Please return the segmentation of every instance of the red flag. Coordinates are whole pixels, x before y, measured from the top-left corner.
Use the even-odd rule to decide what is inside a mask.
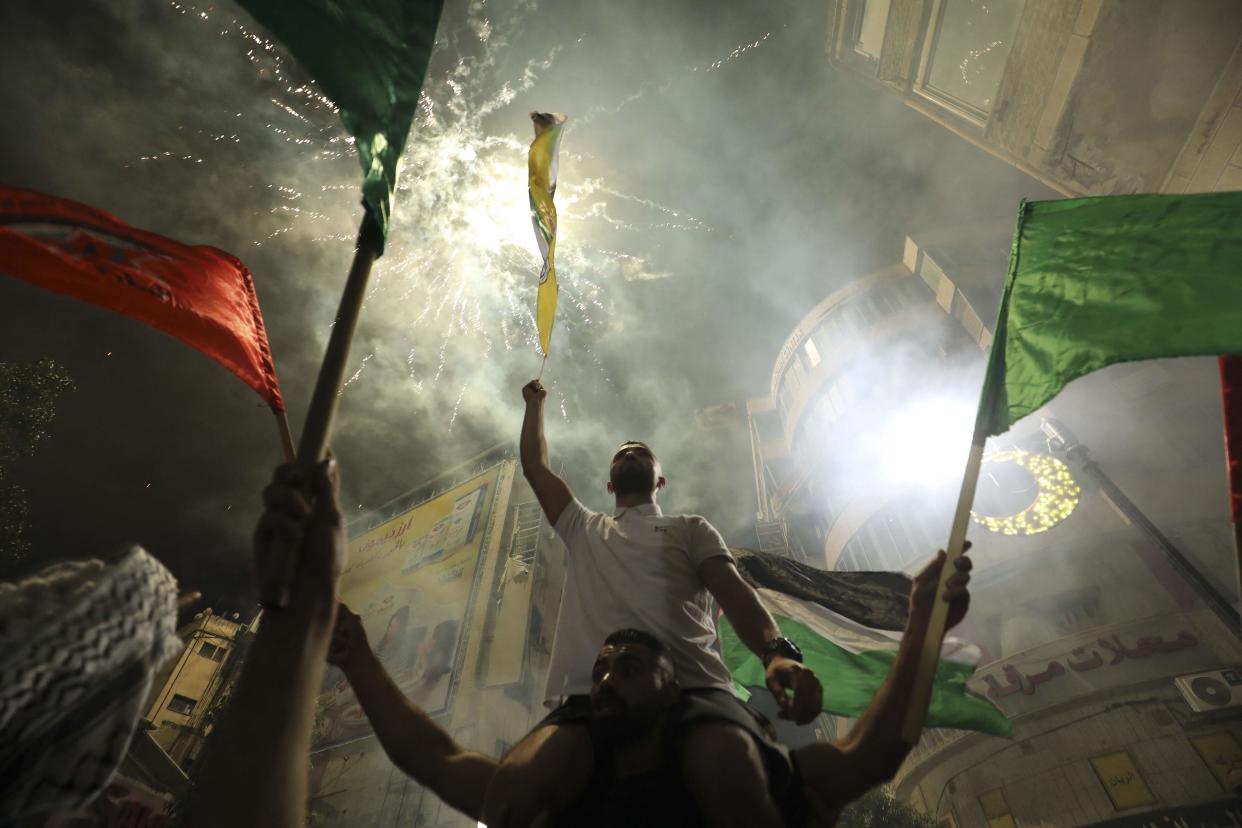
[[[0,272],[43,288],[120,313],[169,334],[222,364],[255,390],[277,412],[285,410],[251,274],[239,259],[213,247],[187,245],[129,226],[112,215],[83,204],[22,189],[0,186]]]
[[[1224,430],[1227,470],[1230,493],[1231,516],[1235,524],[1242,524],[1242,356],[1221,356],[1219,361],[1224,409]]]

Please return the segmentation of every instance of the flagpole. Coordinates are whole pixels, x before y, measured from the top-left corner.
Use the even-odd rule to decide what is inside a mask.
[[[1222,386],[1223,428],[1226,468],[1230,500],[1230,510],[1234,540],[1236,588],[1239,601],[1242,602],[1242,356],[1226,355],[1218,357],[1218,364]]]
[[[271,408],[272,412],[275,418],[283,452],[287,463],[294,463],[296,459],[296,454],[293,440],[290,429],[286,412],[282,409]]]
[[[982,431],[976,431],[971,446],[946,552],[947,556],[941,571],[930,618],[925,629],[909,703],[902,729],[902,740],[911,746],[917,743],[926,718],[946,627],[949,603],[941,599],[948,580],[956,570],[954,563],[962,554],[971,513],[971,509],[980,474],[986,436]]]
[[[357,326],[370,272],[381,245],[381,230],[367,207],[360,226],[355,253],[315,387],[296,453],[296,461],[306,467],[319,462],[324,456],[352,339]],[[278,609],[287,606],[290,586],[299,560],[292,556],[270,562],[259,574],[260,602],[265,608]]]
[[[1235,571],[1239,600],[1242,601],[1242,525],[1235,521],[1233,524],[1233,532],[1236,570]]]

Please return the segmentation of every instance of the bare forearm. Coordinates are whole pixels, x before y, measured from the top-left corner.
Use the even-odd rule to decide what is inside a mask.
[[[900,735],[904,713],[909,701],[917,657],[917,647],[907,643],[907,634],[883,684],[856,724],[844,738],[833,743],[818,743],[797,749],[798,764],[806,784],[816,792],[810,801],[834,813],[867,791],[892,779],[912,747],[901,740]]]
[[[382,665],[372,652],[368,651],[355,659],[346,671],[346,675],[379,741],[392,761],[421,785],[431,788],[443,769],[447,757],[459,749],[448,734],[408,700],[383,669]]]
[[[520,456],[524,472],[529,476],[533,470],[549,468],[549,456],[543,428],[543,403],[539,399],[527,404],[521,432],[520,447]]]
[[[754,653],[762,658],[764,645],[781,634],[776,622],[753,590],[746,588],[745,592],[740,594],[725,611],[727,617],[744,644]]]
[[[332,628],[332,602],[316,608],[295,607],[265,614],[226,714],[209,742],[205,766],[198,776],[197,787],[203,794],[194,798],[185,824],[194,828],[213,826],[299,826],[304,825],[311,729],[316,697],[321,681]],[[263,751],[258,759],[252,745],[276,746],[275,753]],[[216,795],[227,790],[228,796]]]
[[[868,786],[882,783],[892,777],[913,746],[902,739],[901,733],[906,711],[910,703],[922,636],[921,631],[907,630],[901,641],[897,654],[881,687],[848,735],[843,746],[862,768],[871,769],[875,777]]]

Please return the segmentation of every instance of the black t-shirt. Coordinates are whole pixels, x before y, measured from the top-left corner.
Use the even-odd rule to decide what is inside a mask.
[[[556,821],[557,828],[575,828],[580,825],[595,828],[698,828],[704,824],[692,797],[685,788],[676,770],[666,768],[616,779],[607,774],[610,784],[594,779],[583,797]]]
[[[705,823],[690,792],[686,789],[678,772],[672,768],[664,768],[618,779],[609,774],[596,774],[583,797],[555,821],[556,828],[577,828],[584,825],[593,828],[701,828]],[[809,804],[802,794],[802,781],[795,764],[794,778],[775,798],[786,825],[793,828],[807,824],[810,814]]]

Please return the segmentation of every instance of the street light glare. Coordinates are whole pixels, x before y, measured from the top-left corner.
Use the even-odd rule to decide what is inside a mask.
[[[968,405],[947,400],[933,400],[920,403],[900,411],[891,418],[884,432],[881,460],[885,478],[891,482],[935,487],[943,484],[962,474],[971,436],[974,413]]]

